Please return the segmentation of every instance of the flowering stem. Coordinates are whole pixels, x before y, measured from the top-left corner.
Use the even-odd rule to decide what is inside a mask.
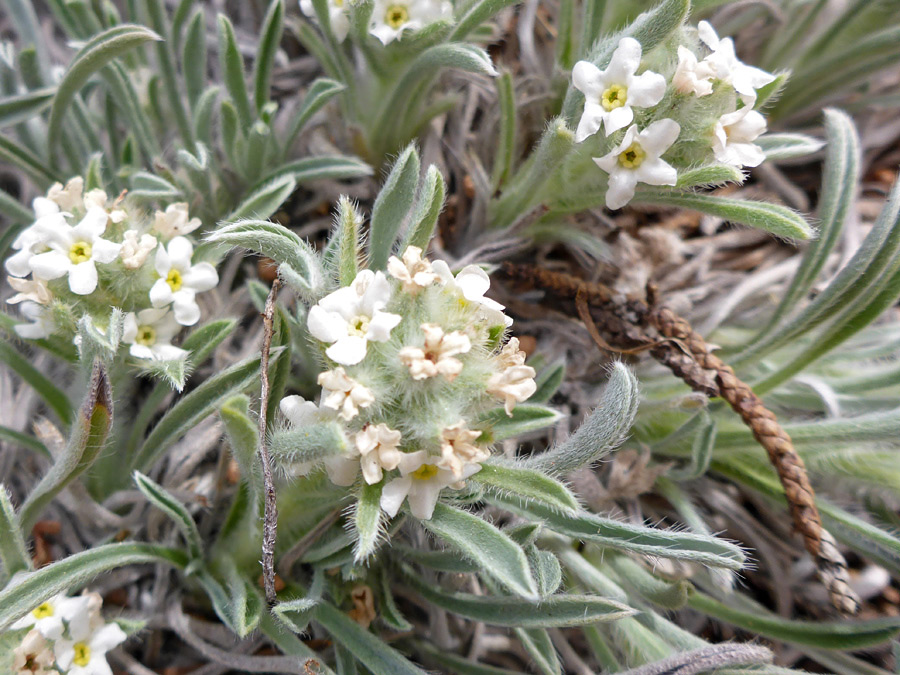
[[[261,353],[261,384],[258,451],[263,474],[265,492],[263,541],[262,548],[262,561],[265,593],[267,602],[270,607],[276,602],[274,559],[274,553],[277,525],[277,504],[273,476],[267,442],[267,415],[270,387],[268,371],[269,357],[274,329],[274,319],[275,303],[281,284],[280,280],[275,278],[265,304],[264,317],[264,335]]]

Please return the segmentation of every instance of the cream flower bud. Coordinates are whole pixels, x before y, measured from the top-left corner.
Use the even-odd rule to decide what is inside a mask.
[[[25,279],[9,276],[8,282],[12,288],[19,292],[15,295],[6,301],[10,304],[16,304],[25,301],[31,301],[43,305],[48,304],[52,299],[52,295],[45,281],[38,279]]]
[[[712,65],[705,60],[699,61],[694,53],[689,49],[683,46],[678,46],[678,53],[679,61],[672,79],[673,85],[678,92],[684,94],[694,94],[699,97],[711,94],[713,90],[711,80],[715,75],[715,70]]]
[[[338,412],[338,416],[344,420],[349,421],[359,414],[359,408],[369,407],[375,400],[373,393],[366,387],[357,382],[348,376],[343,368],[339,367],[333,370],[321,373],[318,377],[317,382],[326,392],[322,405]]]
[[[398,467],[403,454],[398,448],[401,438],[401,431],[393,430],[384,423],[376,425],[368,425],[355,435],[355,445],[361,456],[361,464],[363,476],[368,484],[375,484],[383,479],[383,470],[392,470]]]
[[[189,218],[188,208],[188,204],[184,202],[170,204],[165,211],[157,211],[154,216],[154,224],[153,229],[165,238],[169,238],[187,234],[197,229],[202,224],[199,218]]]
[[[441,460],[437,463],[438,467],[449,470],[453,473],[454,478],[458,480],[462,478],[464,469],[467,464],[477,464],[487,459],[491,455],[487,449],[476,446],[472,443],[481,435],[480,431],[468,429],[465,420],[460,420],[459,422],[443,429],[441,433]]]
[[[37,630],[31,630],[23,639],[19,646],[13,650],[13,675],[53,675],[57,672],[53,667],[56,660],[45,637]]]
[[[83,209],[83,204],[82,195],[84,182],[82,177],[76,176],[69,180],[64,187],[61,183],[56,183],[51,186],[47,194],[47,198],[58,205],[62,211],[70,211],[73,209]]]
[[[106,192],[101,189],[92,189],[84,195],[83,201],[85,210],[92,208],[96,208],[105,209],[108,199]]]
[[[498,365],[502,370],[492,375],[489,379],[487,385],[487,391],[492,395],[504,400],[506,413],[511,416],[516,403],[526,401],[537,389],[534,379],[536,372],[532,367],[524,365],[525,355],[519,348],[519,342],[517,338],[512,338],[497,357]]]
[[[403,290],[413,295],[423,288],[433,284],[439,277],[433,270],[430,261],[422,257],[422,249],[415,246],[408,246],[402,256],[402,260],[393,255],[388,259],[387,270],[390,275],[402,282]]]
[[[421,329],[425,335],[425,343],[423,347],[405,347],[400,350],[399,357],[402,363],[407,366],[413,379],[420,380],[442,375],[450,382],[462,371],[462,363],[453,356],[468,352],[471,348],[471,342],[468,336],[458,331],[445,334],[442,328],[436,324],[426,323],[421,325]]]
[[[156,238],[148,234],[143,234],[138,239],[138,232],[135,230],[129,230],[124,233],[123,240],[123,244],[120,254],[124,266],[128,269],[138,269],[145,263],[151,251],[153,251],[158,243]]]

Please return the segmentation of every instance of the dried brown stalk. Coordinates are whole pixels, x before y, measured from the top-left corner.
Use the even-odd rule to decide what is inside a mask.
[[[511,276],[543,289],[563,299],[576,301],[576,310],[601,348],[605,341],[597,332],[603,333],[615,348],[648,347],[651,354],[696,391],[723,398],[742,419],[766,451],[781,480],[796,529],[803,535],[805,548],[816,561],[819,575],[828,590],[834,606],[848,614],[857,613],[860,603],[849,586],[846,563],[831,536],[822,526],[813,491],[803,462],[789,436],[751,388],[737,377],[732,368],[719,359],[701,336],[693,330],[688,322],[667,308],[656,305],[654,289],[650,289],[650,304],[640,300],[627,300],[615,296],[609,288],[600,284],[586,282],[573,276],[535,267],[508,263],[504,269]]]
[[[263,475],[265,493],[264,508],[264,525],[262,549],[262,559],[264,586],[267,604],[271,607],[276,601],[274,558],[277,524],[277,508],[275,486],[267,442],[267,415],[270,387],[268,369],[271,346],[274,330],[274,319],[275,305],[281,282],[276,278],[273,283],[264,308],[264,335],[261,353],[261,386],[259,424],[259,439],[258,452]]]

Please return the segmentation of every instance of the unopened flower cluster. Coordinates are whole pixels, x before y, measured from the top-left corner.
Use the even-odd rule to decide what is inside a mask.
[[[199,219],[189,217],[187,204],[177,203],[155,213],[149,223],[142,213],[129,209],[122,197],[112,201],[102,189],[84,190],[84,181],[76,176],[65,185],[53,184],[46,196],[33,200],[36,221],[20,233],[11,246],[15,252],[5,263],[10,285],[19,292],[7,302],[20,305],[21,312],[30,322],[17,325],[15,329],[22,338],[39,339],[55,334],[72,335],[78,320],[87,314],[99,330],[104,331],[113,306],[126,312],[123,341],[130,345],[130,354],[137,359],[178,360],[187,354],[170,343],[183,327],[196,324],[202,315],[195,296],[214,287],[219,282],[215,268],[207,262],[194,262],[194,243],[186,236],[200,225]]]
[[[105,622],[100,613],[102,600],[98,593],[90,593],[74,597],[59,595],[44,602],[11,626],[12,630],[28,630],[20,643],[13,651],[13,675],[112,675],[112,671],[106,659],[107,652],[124,642],[127,636],[118,624]]]
[[[639,42],[629,36],[620,40],[606,68],[602,70],[589,61],[578,61],[573,70],[573,85],[585,95],[584,109],[576,130],[575,140],[580,143],[594,136],[601,141],[591,141],[609,152],[593,160],[608,175],[607,206],[611,209],[621,208],[633,198],[637,183],[674,186],[678,177],[678,168],[717,163],[739,168],[757,166],[765,159],[764,152],[753,142],[767,129],[764,117],[754,109],[759,89],[773,82],[776,76],[739,61],[732,38],[719,38],[710,23],[701,21],[697,30],[699,44],[677,46],[677,65],[669,58],[668,47],[661,47],[644,56]],[[639,74],[643,55],[646,67]]]
[[[386,45],[401,38],[404,32],[418,30],[434,22],[452,19],[452,4],[444,0],[375,0],[368,32]],[[328,18],[332,32],[338,41],[343,42],[349,33],[350,23],[350,2],[346,0],[327,0]],[[315,12],[312,0],[300,0],[301,11],[308,16],[315,17]]]
[[[491,455],[492,433],[484,413],[501,406],[501,414],[512,415],[516,404],[529,398],[536,390],[534,369],[526,365],[517,337],[503,343],[503,335],[513,321],[503,313],[503,306],[485,296],[490,284],[487,274],[477,266],[468,266],[455,275],[444,261],[429,262],[418,247],[408,246],[401,258],[390,257],[386,273],[361,270],[353,282],[321,299],[308,313],[307,329],[320,346],[327,367],[317,378],[322,390],[319,404],[291,395],[281,401],[281,411],[297,429],[326,420],[339,420],[346,442],[342,452],[324,459],[325,468],[334,484],[349,486],[361,480],[370,485],[381,484],[381,508],[393,518],[406,500],[414,517],[430,519],[442,489],[460,489]],[[301,474],[314,469],[311,465],[299,466]]]

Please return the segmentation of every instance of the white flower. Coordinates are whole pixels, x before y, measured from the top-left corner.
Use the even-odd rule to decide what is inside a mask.
[[[35,280],[28,280],[16,277],[9,276],[7,280],[11,287],[18,292],[17,294],[7,300],[7,304],[15,304],[25,301],[29,301],[43,305],[48,304],[52,299],[52,295],[45,281],[39,279]]]
[[[322,405],[335,411],[342,420],[349,421],[359,414],[359,408],[365,408],[372,404],[375,400],[373,393],[366,387],[349,377],[342,367],[320,373],[316,381],[323,389],[325,394]]]
[[[491,394],[505,401],[505,408],[507,415],[511,416],[516,403],[526,401],[537,389],[534,379],[536,372],[532,367],[524,365],[525,353],[520,350],[518,338],[512,337],[498,356],[498,365],[502,370],[492,375],[488,380],[486,390]]]
[[[23,639],[19,646],[13,650],[13,675],[56,675],[57,671],[53,667],[55,663],[55,657],[44,636],[37,630],[31,630]]]
[[[402,476],[390,481],[384,486],[380,500],[380,507],[392,518],[396,515],[404,501],[408,499],[410,510],[416,518],[426,520],[432,517],[435,505],[442,490],[447,487],[458,489],[463,486],[462,481],[481,470],[479,464],[466,464],[459,476],[455,476],[452,471],[438,467],[433,457],[429,457],[426,452],[421,450],[411,453],[404,453],[398,467]]]
[[[672,81],[675,88],[678,92],[685,94],[693,93],[699,97],[710,95],[714,89],[710,80],[715,76],[715,69],[706,59],[699,61],[694,53],[689,49],[680,45],[677,51],[679,59]]]
[[[48,242],[55,231],[68,226],[66,218],[69,214],[61,212],[57,203],[45,197],[39,197],[33,200],[32,206],[37,218],[33,224],[21,232],[12,243],[12,248],[18,252],[9,257],[4,264],[10,274],[17,277],[25,277],[31,273],[30,261],[33,256],[48,250]]]
[[[188,203],[180,202],[169,205],[164,211],[156,211],[154,217],[154,222],[153,229],[166,239],[187,234],[197,229],[201,224],[200,218],[189,218],[188,207]]]
[[[572,72],[574,86],[585,94],[585,106],[575,134],[576,143],[598,132],[602,122],[607,136],[631,124],[634,117],[633,107],[648,107],[658,104],[665,94],[666,82],[662,75],[649,71],[636,75],[641,60],[642,48],[638,41],[628,36],[620,40],[607,68],[602,71],[589,61],[578,61]]]
[[[593,158],[597,165],[609,174],[606,202],[607,207],[614,210],[623,207],[632,199],[638,181],[651,185],[675,185],[677,180],[677,170],[659,157],[676,141],[680,131],[680,125],[672,119],[662,119],[654,122],[639,133],[636,125],[631,126],[627,131],[620,145],[602,158]]]
[[[88,607],[88,599],[82,596],[70,598],[60,594],[49,599],[39,605],[33,610],[11,625],[12,630],[16,630],[33,626],[44,637],[51,640],[58,640],[62,635],[65,627],[63,622],[76,621],[85,613]]]
[[[402,348],[399,352],[399,357],[402,363],[408,367],[413,380],[421,380],[442,375],[449,381],[454,380],[462,370],[463,364],[457,359],[452,357],[458,354],[470,352],[471,342],[468,336],[458,331],[445,334],[443,330],[439,325],[431,323],[423,323],[421,329],[425,336],[425,342],[423,348],[410,346]]]
[[[422,257],[422,249],[415,246],[408,246],[400,260],[395,256],[390,257],[387,264],[388,273],[395,278],[402,282],[403,290],[413,295],[423,288],[431,285],[439,278],[433,271],[430,261]]]
[[[156,247],[158,242],[156,238],[148,234],[142,234],[139,239],[137,230],[129,230],[124,233],[122,247],[120,254],[124,266],[128,269],[134,270],[140,268],[146,261],[150,254]]]
[[[404,30],[416,30],[436,21],[444,19],[448,20],[452,18],[452,4],[443,0],[375,0],[370,32],[385,45],[399,38]]]
[[[151,288],[149,294],[152,305],[157,308],[172,304],[176,321],[185,326],[193,325],[200,319],[200,309],[196,302],[196,294],[214,288],[218,282],[218,274],[210,263],[202,262],[192,266],[193,245],[187,238],[179,236],[171,240],[166,248],[161,246],[156,251],[155,268],[160,277]]]
[[[67,181],[65,187],[59,182],[53,184],[48,191],[46,198],[58,205],[59,209],[63,211],[82,210],[85,208],[82,197],[84,182],[82,177],[76,176]]]
[[[402,316],[382,311],[392,296],[390,285],[383,272],[374,273],[370,270],[364,270],[359,273],[350,286],[341,288],[325,297],[310,309],[308,320],[308,327],[311,334],[320,341],[333,344],[325,351],[329,358],[342,365],[353,365],[362,361],[366,354],[368,341],[385,341],[389,339],[391,330],[401,321]]]
[[[188,352],[172,345],[171,341],[180,331],[182,327],[167,308],[160,309],[150,308],[136,313],[132,312],[127,314],[124,321],[123,342],[130,345],[129,353],[136,358],[154,360],[171,361],[187,358]]]
[[[766,131],[766,121],[762,114],[746,106],[734,112],[723,115],[715,126],[712,147],[716,159],[723,163],[739,168],[743,166],[756,167],[765,160],[765,154],[761,148],[752,142]]]
[[[330,26],[335,37],[339,42],[343,42],[348,35],[350,26],[348,10],[344,0],[328,0],[328,13]],[[302,12],[306,15],[314,18],[316,15],[312,0],[300,0],[299,4]]]
[[[444,428],[441,433],[441,459],[437,464],[438,468],[450,470],[456,480],[462,479],[467,466],[480,463],[490,457],[490,451],[485,448],[478,447],[472,443],[481,435],[480,431],[468,429],[465,421],[461,420],[455,424]]]
[[[705,60],[713,69],[717,78],[730,85],[741,95],[746,104],[751,104],[756,98],[756,90],[774,81],[776,76],[758,68],[746,65],[736,57],[734,42],[730,37],[720,39],[711,24],[706,21],[701,21],[698,25],[698,33],[701,40],[713,51]]]
[[[83,219],[73,227],[64,222],[56,222],[56,226],[49,233],[46,241],[49,251],[35,255],[29,260],[29,265],[36,278],[51,280],[68,275],[70,291],[78,295],[88,295],[96,289],[98,281],[96,263],[111,263],[118,257],[121,246],[100,237],[106,229],[108,214],[102,209],[94,207],[89,209]]]
[[[53,645],[58,665],[67,675],[112,675],[112,671],[106,660],[106,653],[126,640],[128,635],[115,623],[108,623],[84,635],[74,636],[72,640],[60,639]]]
[[[401,432],[390,428],[385,423],[374,425],[368,425],[355,435],[355,445],[361,456],[361,464],[363,477],[368,484],[375,484],[383,479],[383,470],[392,470],[397,468],[404,454],[398,448],[401,438]]]
[[[455,290],[467,301],[477,304],[483,317],[493,325],[503,324],[508,327],[513,323],[512,319],[503,313],[504,306],[497,302],[484,296],[490,286],[490,280],[487,274],[479,267],[475,265],[466,266],[455,277],[445,261],[439,260],[431,264],[434,270],[443,282],[447,288]]]
[[[292,395],[282,399],[280,403],[280,410],[294,426],[301,427],[322,422],[328,419],[333,419],[334,413],[296,395]],[[334,484],[347,487],[353,484],[359,469],[359,464],[355,447],[351,453],[326,457],[322,462],[330,479]],[[294,464],[293,468],[297,475],[305,475],[314,469],[318,462],[302,462]]]
[[[46,307],[33,301],[25,301],[20,307],[20,312],[30,323],[22,323],[14,325],[14,330],[19,337],[26,339],[41,339],[46,338],[53,334],[56,328],[55,322],[53,321],[51,311]]]

